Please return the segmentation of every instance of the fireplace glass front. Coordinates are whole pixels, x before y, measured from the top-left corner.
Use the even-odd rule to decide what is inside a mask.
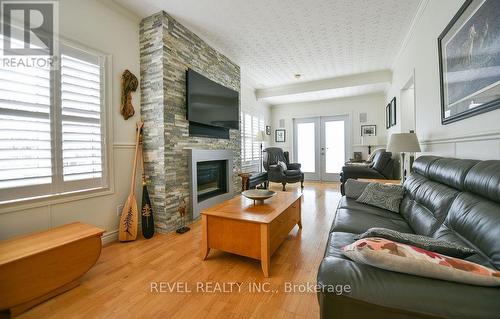
[[[217,160],[215,161],[206,161],[197,163],[197,194],[198,202],[201,202],[209,198],[223,194],[228,192],[227,183],[227,160]]]

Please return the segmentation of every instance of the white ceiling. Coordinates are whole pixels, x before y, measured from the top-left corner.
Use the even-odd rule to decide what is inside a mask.
[[[391,68],[392,62],[398,52],[416,14],[421,0],[140,0],[113,0],[118,4],[142,17],[164,10],[195,33],[240,65],[243,74],[258,88],[266,88]],[[295,72],[303,76],[298,81],[294,77]],[[366,93],[360,88],[361,95]]]

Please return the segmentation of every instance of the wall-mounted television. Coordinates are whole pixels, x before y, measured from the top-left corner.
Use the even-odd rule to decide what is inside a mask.
[[[187,118],[190,122],[215,127],[230,129],[239,129],[239,94],[237,91],[230,89],[211,80],[193,70],[189,69],[186,74],[187,96]]]

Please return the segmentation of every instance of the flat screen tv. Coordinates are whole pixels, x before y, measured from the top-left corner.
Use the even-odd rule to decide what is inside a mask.
[[[239,129],[239,93],[215,82],[192,70],[188,69],[186,76],[187,80],[187,118],[190,122],[229,129]]]

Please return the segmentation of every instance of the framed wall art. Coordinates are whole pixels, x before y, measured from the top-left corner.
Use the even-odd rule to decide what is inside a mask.
[[[391,127],[397,124],[396,116],[396,97],[395,97],[391,100],[390,105],[390,119]]]
[[[467,0],[441,34],[438,39],[439,68],[441,99],[441,124],[447,124],[499,108],[500,100],[500,20],[498,15],[500,11],[500,0]]]
[[[361,136],[376,136],[376,125],[361,125]]]
[[[389,104],[391,103],[387,104],[386,109],[386,129],[389,129],[391,126],[391,117],[390,112],[391,108],[391,104]]]
[[[276,129],[275,132],[275,142],[285,142],[286,138],[286,130],[284,129]]]

